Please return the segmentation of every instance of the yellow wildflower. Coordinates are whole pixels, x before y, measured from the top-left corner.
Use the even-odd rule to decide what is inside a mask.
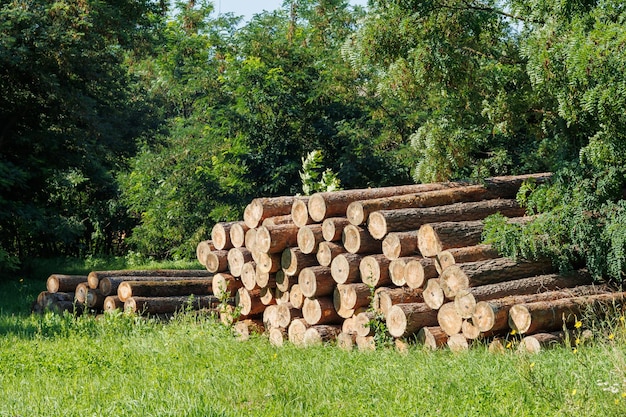
[[[580,321],[576,321],[575,324],[575,328],[577,328],[577,329],[581,327],[582,326],[582,322]]]
[[[610,340],[613,340],[615,336],[614,333],[610,333],[608,336],[609,341]]]
[[[515,335],[517,333],[516,330],[517,329],[513,329],[512,331],[511,329],[510,335]]]
[[[577,393],[577,389],[573,389],[571,393],[572,396],[575,396]]]

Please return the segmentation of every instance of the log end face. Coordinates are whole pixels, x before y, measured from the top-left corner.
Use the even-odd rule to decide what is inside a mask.
[[[46,284],[46,288],[49,293],[57,293],[59,289],[60,286],[59,281],[57,277],[53,275],[52,275],[47,278]]]
[[[318,222],[322,222],[325,218],[327,209],[325,200],[322,194],[313,194],[313,195],[309,197],[308,204],[308,211],[309,215],[313,221]]]
[[[394,337],[402,337],[406,331],[407,325],[407,318],[404,312],[400,307],[396,306],[392,306],[388,311],[386,318],[386,322],[387,328],[390,334]]]
[[[365,219],[363,207],[361,203],[357,201],[358,202],[353,202],[349,204],[346,210],[346,216],[350,224],[358,226],[365,223],[366,219]]]
[[[303,303],[302,310],[303,318],[308,324],[313,325],[319,323],[322,318],[322,309],[320,304],[317,299],[305,298]]]
[[[404,278],[408,287],[413,289],[420,288],[424,285],[425,276],[423,264],[418,260],[412,260],[406,264],[404,271]]]
[[[472,322],[481,332],[485,332],[490,331],[493,327],[495,323],[495,313],[491,306],[488,302],[481,301],[476,304],[474,312],[472,316]]]
[[[371,235],[376,239],[382,239],[386,236],[387,232],[387,225],[385,217],[381,213],[377,212],[374,212],[369,215],[368,220],[368,230]]]
[[[509,327],[514,330],[519,334],[523,334],[527,333],[530,327],[532,322],[532,318],[530,312],[525,306],[521,305],[516,305],[511,307],[509,311]]]
[[[441,243],[437,237],[437,235],[433,228],[430,224],[426,224],[421,226],[418,232],[418,247],[423,257],[433,257],[443,250]]]
[[[310,219],[307,205],[304,201],[300,199],[296,199],[292,205],[291,211],[291,215],[293,223],[299,227],[302,227],[308,224]]]

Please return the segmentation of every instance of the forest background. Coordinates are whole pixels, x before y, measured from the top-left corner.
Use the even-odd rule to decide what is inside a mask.
[[[229,14],[216,16],[213,2],[200,0],[172,3],[148,0],[2,0],[0,10],[0,270],[3,274],[27,267],[33,257],[120,256],[161,259],[193,259],[198,241],[207,239],[215,222],[240,219],[243,208],[253,197],[302,194],[302,163],[308,155],[317,155],[308,192],[316,191],[326,171],[346,189],[547,171],[555,173],[547,185],[526,184],[517,197],[537,219],[523,228],[511,228],[494,216],[485,237],[510,256],[534,257],[549,256],[564,269],[585,264],[596,275],[620,280],[626,266],[626,206],[624,202],[626,149],[626,5],[620,0],[370,0],[367,8],[353,7],[343,0],[286,0],[281,9],[256,15],[248,22]]]

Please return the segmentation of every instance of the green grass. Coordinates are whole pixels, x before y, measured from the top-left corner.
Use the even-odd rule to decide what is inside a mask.
[[[622,321],[602,322],[593,329],[595,337],[574,348],[554,348],[535,355],[517,353],[515,343],[503,354],[489,353],[483,344],[457,354],[447,351],[427,352],[414,345],[405,355],[388,348],[373,352],[345,352],[333,346],[300,349],[289,345],[275,349],[262,335],[245,342],[238,342],[229,331],[211,318],[181,314],[170,323],[147,320],[121,314],[99,317],[59,315],[49,314],[37,316],[7,309],[0,312],[0,416],[342,416],[626,416],[626,332]],[[1,295],[16,284],[22,298],[36,287],[27,279],[21,283],[17,276],[15,281],[1,283]]]

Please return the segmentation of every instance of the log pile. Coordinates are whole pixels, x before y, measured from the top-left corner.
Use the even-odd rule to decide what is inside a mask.
[[[396,346],[407,346],[403,341],[415,340],[432,349],[448,346],[454,350],[466,349],[473,341],[506,335],[513,331],[528,337],[562,329],[582,314],[585,308],[600,303],[620,302],[625,294],[612,292],[607,286],[592,285],[591,277],[583,270],[560,276],[548,261],[515,261],[502,257],[488,245],[481,244],[483,221],[489,214],[500,213],[514,223],[522,224],[529,220],[514,198],[521,184],[529,178],[542,183],[550,174],[489,178],[481,184],[455,182],[318,193],[308,197],[255,198],[245,210],[243,221],[217,224],[212,233],[212,242],[224,242],[210,251],[198,246],[198,259],[208,270],[223,275],[223,291],[235,297],[240,317],[225,310],[223,321],[237,320],[237,332],[243,336],[263,328],[272,344],[281,345],[287,341],[299,346],[335,340],[340,348],[366,350],[375,348],[375,333],[386,327],[385,337],[395,339]],[[538,335],[530,345],[537,346],[551,337]],[[227,231],[231,232],[229,238],[219,238]]]

